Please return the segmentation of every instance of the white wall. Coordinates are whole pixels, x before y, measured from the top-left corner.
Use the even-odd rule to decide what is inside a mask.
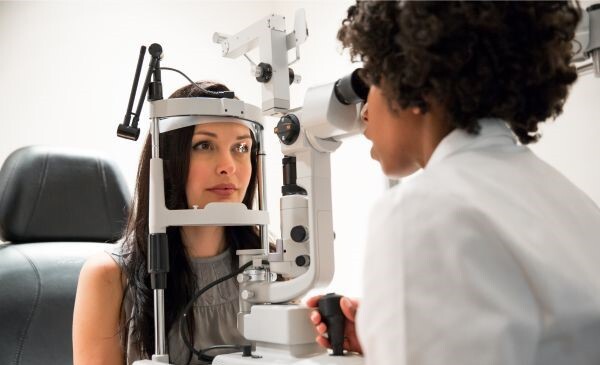
[[[553,121],[549,121],[540,128],[543,137],[539,142],[531,146],[532,150],[549,163],[558,169],[593,199],[600,206],[600,78],[596,78],[591,74],[580,76],[572,89],[570,95],[565,104],[563,114]],[[534,182],[541,184],[546,182]]]
[[[142,141],[130,142],[116,137],[115,132],[124,115],[140,46],[158,42],[166,52],[162,65],[181,69],[195,79],[215,79],[228,85],[245,101],[260,105],[260,86],[250,77],[248,63],[243,59],[231,60],[220,57],[220,47],[211,42],[213,32],[233,33],[272,12],[286,16],[290,30],[295,9],[305,8],[310,36],[301,49],[302,60],[292,68],[303,77],[303,83],[292,88],[292,106],[301,105],[306,87],[333,81],[353,69],[346,54],[341,55],[335,35],[350,1],[297,2],[288,1],[202,2],[0,2],[0,162],[20,146],[40,144],[83,147],[102,151],[117,161],[132,188]],[[329,289],[352,295],[360,295],[360,279],[362,272],[362,253],[365,248],[365,229],[371,204],[384,189],[385,183],[377,164],[369,159],[369,144],[363,138],[355,138],[343,144],[332,157],[333,200],[336,235],[336,274]],[[576,83],[562,117],[545,130],[544,137],[534,150],[569,177],[600,204],[600,167],[597,162],[600,151],[599,105],[600,80],[587,76]],[[273,136],[267,146],[270,158],[268,164],[269,207],[274,231],[278,231],[278,199],[281,180],[279,146]],[[166,95],[187,82],[176,74],[163,72],[163,86]],[[141,125],[143,136],[148,130],[146,105]],[[265,128],[269,131],[275,125],[271,119]]]
[[[302,60],[292,67],[304,80],[292,89],[292,106],[300,106],[307,87],[334,81],[354,69],[346,55],[342,56],[335,35],[350,1],[308,2],[247,1],[243,2],[85,2],[0,2],[0,86],[0,163],[15,149],[25,145],[40,144],[80,147],[102,151],[117,161],[132,190],[142,141],[133,142],[116,137],[115,132],[125,113],[140,46],[156,42],[162,45],[165,53],[162,65],[180,69],[194,79],[215,79],[225,83],[247,102],[260,106],[260,86],[251,76],[248,62],[244,59],[232,60],[222,58],[220,46],[212,43],[212,34],[217,31],[232,34],[273,12],[286,16],[288,30],[292,30],[295,9],[306,8],[309,38],[301,48]],[[384,181],[377,164],[369,159],[369,146],[365,140],[356,138],[342,146],[332,158],[334,191],[334,222],[336,230],[336,273],[331,289],[358,296],[364,229],[371,201],[384,190]],[[271,119],[266,124],[268,161],[268,199],[273,231],[279,232],[278,202],[280,194],[281,176],[279,144],[271,133],[275,121]],[[163,83],[165,96],[188,82],[178,75],[164,70]],[[142,136],[148,132],[147,104],[141,119]]]

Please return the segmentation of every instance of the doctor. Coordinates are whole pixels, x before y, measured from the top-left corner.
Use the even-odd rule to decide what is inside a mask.
[[[365,78],[372,84],[364,117],[366,124],[365,136],[373,143],[371,153],[389,177],[405,177],[422,168],[420,175],[389,190],[375,207],[370,222],[362,303],[344,298],[340,304],[347,318],[346,349],[365,353],[366,364],[423,365],[583,365],[600,364],[600,209],[560,173],[533,154],[526,145],[539,139],[537,124],[559,115],[576,74],[571,62],[574,31],[581,11],[566,2],[467,3],[463,2],[361,2],[350,8],[337,37],[364,62]],[[317,311],[311,317],[321,335],[327,330]],[[317,340],[327,347],[328,341],[321,336]],[[307,305],[314,306],[318,298],[311,298]]]

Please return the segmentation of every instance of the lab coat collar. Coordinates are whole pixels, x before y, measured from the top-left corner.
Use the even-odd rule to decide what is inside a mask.
[[[504,120],[498,119],[487,118],[479,120],[480,128],[479,134],[476,135],[467,133],[466,131],[457,128],[447,135],[437,146],[429,160],[425,168],[426,169],[434,165],[440,161],[457,152],[462,150],[499,144],[516,144],[516,138]]]

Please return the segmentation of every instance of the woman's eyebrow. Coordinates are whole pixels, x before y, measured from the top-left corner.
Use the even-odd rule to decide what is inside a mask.
[[[198,131],[193,133],[195,134],[193,135],[205,135],[216,138],[217,136],[217,134],[215,133],[203,131]]]
[[[198,131],[193,134],[195,135],[204,135],[209,136],[214,138],[218,138],[218,136],[216,133],[204,131]],[[235,138],[238,140],[250,139],[252,135],[248,134],[244,134],[237,137]]]

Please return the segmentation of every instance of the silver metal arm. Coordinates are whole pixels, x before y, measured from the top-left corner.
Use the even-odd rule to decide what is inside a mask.
[[[223,56],[229,58],[238,58],[258,47],[259,51],[259,58],[258,67],[262,64],[269,65],[271,71],[268,80],[262,82],[262,111],[267,115],[278,115],[285,114],[290,108],[290,94],[289,90],[290,78],[288,67],[287,51],[296,47],[296,62],[299,58],[299,45],[305,41],[308,34],[304,10],[296,13],[296,25],[293,32],[286,35],[285,20],[283,16],[272,14],[264,18],[233,35],[228,35],[216,32],[213,36],[213,41],[221,45]]]

